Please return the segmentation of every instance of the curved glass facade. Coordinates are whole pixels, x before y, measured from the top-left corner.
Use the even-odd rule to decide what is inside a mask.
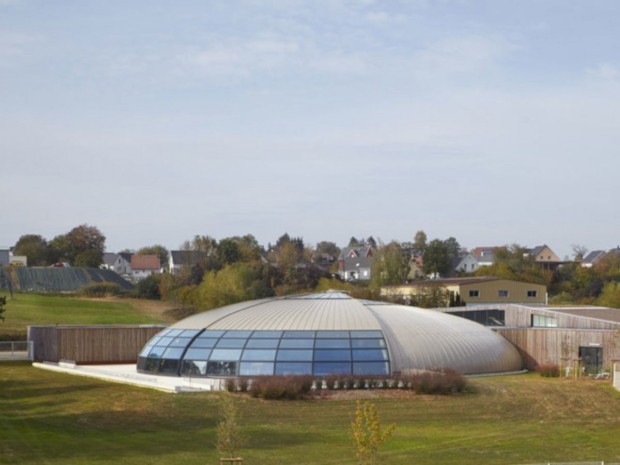
[[[279,375],[390,375],[390,360],[385,339],[381,330],[347,331],[264,331],[239,331],[166,329],[152,338],[140,353],[137,367],[139,372],[176,376],[200,376],[205,377]]]

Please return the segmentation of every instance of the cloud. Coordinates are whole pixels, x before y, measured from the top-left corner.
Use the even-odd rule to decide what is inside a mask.
[[[413,63],[419,73],[428,74],[441,74],[446,75],[478,71],[493,64],[501,57],[516,48],[501,37],[465,36],[442,39],[428,46],[413,56]]]
[[[620,80],[620,68],[613,64],[609,63],[602,63],[595,67],[587,69],[587,75],[596,79],[607,81],[616,81]]]

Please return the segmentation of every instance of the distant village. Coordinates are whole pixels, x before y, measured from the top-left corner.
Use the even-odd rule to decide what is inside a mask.
[[[23,235],[13,247],[0,247],[0,265],[5,270],[0,281],[0,287],[12,286],[16,289],[44,291],[77,291],[86,286],[99,283],[110,283],[126,292],[133,291],[150,298],[172,299],[199,309],[206,309],[240,300],[311,291],[325,287],[342,289],[361,297],[395,301],[423,307],[457,306],[478,303],[521,303],[532,304],[571,303],[617,305],[620,276],[620,249],[590,251],[584,246],[573,246],[573,260],[562,260],[547,243],[530,248],[517,245],[479,246],[469,250],[460,246],[455,238],[428,240],[424,231],[418,231],[411,242],[392,242],[385,244],[371,237],[359,239],[352,237],[346,246],[340,247],[333,242],[323,241],[313,246],[305,244],[302,238],[283,235],[273,244],[261,246],[252,235],[238,236],[217,240],[208,236],[196,236],[174,251],[159,245],[147,246],[136,251],[107,252],[105,248],[105,237],[95,226],[82,225],[49,241],[38,235]],[[232,281],[237,280],[237,289],[221,291]],[[211,298],[220,291],[226,295]]]

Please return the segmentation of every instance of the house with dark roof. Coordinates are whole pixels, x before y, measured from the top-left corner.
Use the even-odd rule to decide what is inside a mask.
[[[582,267],[590,268],[601,260],[607,253],[603,250],[595,250],[597,251],[592,251],[587,254],[583,259],[581,263]]]
[[[371,271],[374,252],[372,246],[361,246],[357,247],[346,247],[342,249],[338,261],[339,268],[338,273],[343,281],[366,281],[371,279]]]
[[[171,274],[176,274],[185,268],[192,268],[206,258],[206,254],[204,252],[189,250],[171,250],[169,254],[168,269]]]
[[[103,262],[99,267],[103,269],[108,269],[113,271],[122,276],[130,276],[132,271],[131,266],[131,259],[133,254],[124,252],[122,253],[103,253]]]

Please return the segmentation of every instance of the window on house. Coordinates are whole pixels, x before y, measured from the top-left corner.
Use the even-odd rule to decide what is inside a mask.
[[[469,297],[479,297],[479,290],[469,290]]]
[[[537,297],[538,294],[536,290],[528,290],[527,293],[527,297],[533,298]]]
[[[557,327],[557,318],[552,316],[538,315],[533,314],[531,317],[532,321],[532,327]]]
[[[498,297],[502,298],[506,298],[510,295],[509,294],[508,290],[499,290],[498,293]]]

